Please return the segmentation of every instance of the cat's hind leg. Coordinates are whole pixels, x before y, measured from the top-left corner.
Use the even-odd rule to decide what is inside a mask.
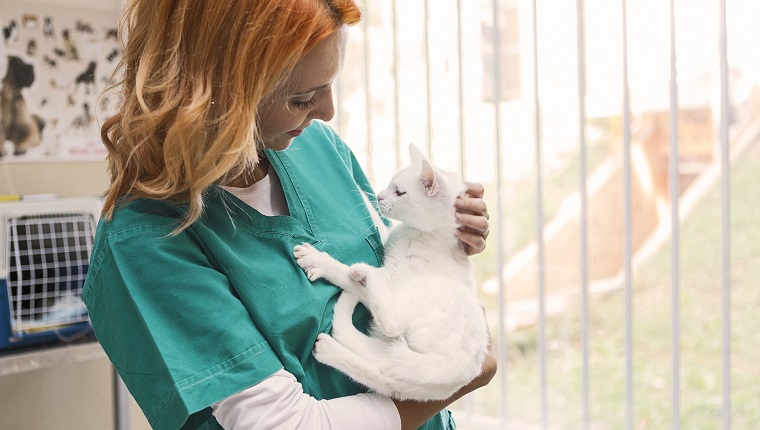
[[[390,382],[383,375],[377,367],[366,359],[358,355],[341,344],[338,341],[326,334],[323,333],[318,335],[313,351],[313,355],[317,361],[330,366],[340,371],[359,383],[367,387],[371,390],[382,395],[391,396],[393,393]]]
[[[348,292],[343,292],[340,296],[334,308],[333,321],[333,325],[331,334],[334,339],[350,350],[363,357],[371,357],[382,353],[389,348],[388,341],[367,335],[358,330],[353,324],[353,313],[358,302],[358,297]]]
[[[407,316],[399,313],[396,303],[393,280],[381,269],[377,269],[362,263],[358,263],[350,266],[350,277],[363,285],[363,297],[362,301],[370,311],[377,328],[385,337],[396,338],[404,334],[408,326]]]
[[[382,268],[377,268],[364,263],[356,263],[348,267],[348,274],[351,284],[345,287],[341,285],[343,289],[359,298],[370,311],[377,327],[384,336],[394,338],[402,336],[408,326],[407,315],[400,314],[395,303],[393,281]],[[336,307],[337,313],[340,300]]]

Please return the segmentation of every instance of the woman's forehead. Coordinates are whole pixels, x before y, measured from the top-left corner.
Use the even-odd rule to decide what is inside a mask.
[[[307,94],[329,85],[335,78],[342,65],[346,42],[346,31],[342,29],[329,36],[319,43],[302,58],[296,65],[286,87],[290,94]]]

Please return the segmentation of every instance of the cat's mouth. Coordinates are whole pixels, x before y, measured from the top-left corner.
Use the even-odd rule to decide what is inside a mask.
[[[378,200],[378,202],[379,212],[381,216],[385,216],[389,213],[391,208],[391,204],[385,200],[380,199],[382,200]]]

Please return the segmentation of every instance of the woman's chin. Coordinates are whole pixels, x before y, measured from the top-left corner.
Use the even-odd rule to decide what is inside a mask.
[[[265,148],[270,149],[276,151],[281,151],[287,149],[291,144],[295,137],[291,136],[287,134],[283,134],[278,136],[274,139],[267,141],[264,144]]]

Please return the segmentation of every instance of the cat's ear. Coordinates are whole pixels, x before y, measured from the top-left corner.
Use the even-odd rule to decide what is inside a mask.
[[[437,195],[440,189],[440,183],[441,179],[438,174],[432,166],[427,160],[422,160],[422,169],[420,174],[420,178],[423,185],[427,193],[427,195],[431,197]]]
[[[415,146],[414,144],[410,143],[409,146],[409,152],[412,166],[419,166],[422,161],[428,158],[422,153],[420,149]]]

